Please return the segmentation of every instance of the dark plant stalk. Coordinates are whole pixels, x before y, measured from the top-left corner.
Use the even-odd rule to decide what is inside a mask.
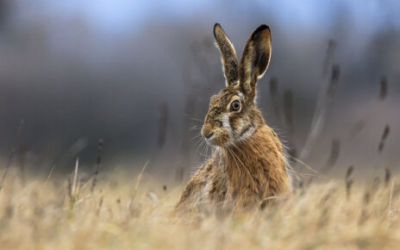
[[[389,168],[387,168],[389,167],[385,168],[385,179],[384,177],[385,181],[385,186],[387,187],[389,184],[391,177],[391,172]]]
[[[380,153],[382,152],[386,141],[390,132],[390,127],[391,126],[387,125],[385,127],[382,135],[381,138],[378,148],[378,152]]]
[[[351,188],[353,184],[353,181],[351,177],[352,177],[352,174],[354,170],[354,166],[349,166],[349,167],[346,172],[345,180],[346,184],[346,198],[349,199],[351,195]]]
[[[380,89],[379,100],[382,101],[386,98],[388,91],[388,84],[387,80],[385,76],[382,76],[380,82]]]
[[[101,164],[103,148],[103,139],[99,139],[98,144],[98,149],[96,161],[96,167],[95,171],[93,175],[93,179],[91,188],[91,192],[93,195],[95,187],[97,183],[97,178],[101,169]]]
[[[332,168],[336,163],[339,157],[340,153],[340,143],[339,139],[335,138],[333,138],[332,143],[331,151],[330,156],[328,160],[325,165],[325,171],[326,171]]]

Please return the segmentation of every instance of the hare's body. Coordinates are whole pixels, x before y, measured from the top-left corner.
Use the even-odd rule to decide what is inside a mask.
[[[214,29],[214,34],[222,56],[227,87],[217,95],[211,97],[210,106],[201,133],[208,143],[215,146],[215,150],[211,157],[195,174],[189,182],[176,208],[179,211],[207,211],[217,207],[247,208],[261,205],[269,197],[288,193],[291,189],[290,178],[285,167],[285,160],[281,142],[273,130],[266,125],[261,113],[257,108],[254,101],[256,92],[256,82],[265,72],[269,62],[270,54],[270,32],[268,27],[263,25],[256,29],[250,37],[244,50],[240,64],[237,60],[236,53],[232,45],[220,26],[217,24]]]
[[[269,197],[289,192],[290,190],[290,181],[285,169],[285,161],[283,156],[281,143],[272,129],[265,125],[256,130],[251,140],[248,140],[230,149],[218,148],[207,162],[197,171],[188,184],[182,195],[181,200],[177,205],[177,209],[183,209],[189,211],[208,211],[217,205],[244,208],[260,205]]]

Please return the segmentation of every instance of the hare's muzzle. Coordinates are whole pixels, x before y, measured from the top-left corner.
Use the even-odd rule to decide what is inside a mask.
[[[208,125],[204,125],[202,128],[201,132],[202,136],[206,139],[210,139],[213,135],[214,133],[210,125],[206,124]]]

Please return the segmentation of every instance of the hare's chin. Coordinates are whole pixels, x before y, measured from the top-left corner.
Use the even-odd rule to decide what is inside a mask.
[[[214,135],[209,138],[207,138],[205,139],[206,143],[212,146],[222,146],[226,143],[222,141],[224,140],[221,140],[221,138],[219,138]]]
[[[209,138],[205,138],[206,143],[213,146],[218,146],[217,140],[213,137],[215,136],[213,136]]]

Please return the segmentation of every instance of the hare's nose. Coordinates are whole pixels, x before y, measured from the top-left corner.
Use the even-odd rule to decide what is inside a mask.
[[[213,132],[210,126],[208,125],[204,125],[206,126],[203,126],[201,133],[203,137],[207,139],[211,138],[214,133]]]

